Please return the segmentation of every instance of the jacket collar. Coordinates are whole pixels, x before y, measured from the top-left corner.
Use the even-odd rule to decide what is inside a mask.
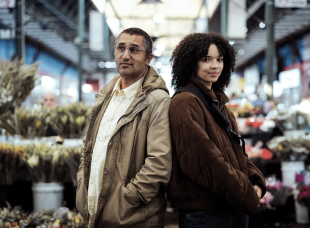
[[[197,76],[195,76],[190,79],[190,83],[192,84],[201,90],[201,92],[203,92],[207,99],[212,100],[217,100],[219,103],[219,107],[221,107],[226,104],[229,100],[225,93],[222,91],[216,91],[211,90],[207,87],[207,83],[204,80]],[[215,92],[215,95],[214,93]]]
[[[169,94],[168,90],[165,84],[165,81],[158,75],[156,71],[152,66],[148,66],[148,70],[146,76],[140,81],[138,91],[137,89],[136,97],[140,97],[147,94],[156,89],[161,89],[165,91]],[[99,96],[105,99],[106,97],[107,96],[111,94],[113,90],[115,85],[121,76],[119,74],[115,76],[114,77],[105,87],[100,90]]]

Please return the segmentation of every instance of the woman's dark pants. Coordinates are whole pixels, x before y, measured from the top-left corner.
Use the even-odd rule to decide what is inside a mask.
[[[249,217],[241,212],[237,211],[224,211],[208,210],[210,211],[204,210],[191,210],[179,209],[179,227],[182,228],[248,228],[248,223]]]

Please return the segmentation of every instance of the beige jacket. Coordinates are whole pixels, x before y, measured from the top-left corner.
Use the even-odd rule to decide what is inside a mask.
[[[87,205],[87,193],[90,174],[92,154],[100,122],[111,98],[111,94],[115,84],[120,76],[118,75],[96,95],[96,103],[92,112],[89,128],[86,136],[84,140],[84,147],[81,162],[77,176],[78,183],[76,197],[76,204],[77,208],[83,217],[89,220],[90,227],[110,228],[125,227],[163,227],[166,204],[165,191],[165,187],[168,183],[170,179],[172,165],[169,120],[168,109],[169,111],[170,98],[164,81],[151,66],[148,71],[140,86],[134,100],[125,113],[119,120],[108,146],[103,177],[104,178],[101,191],[99,195],[98,210],[94,216],[89,217]]]

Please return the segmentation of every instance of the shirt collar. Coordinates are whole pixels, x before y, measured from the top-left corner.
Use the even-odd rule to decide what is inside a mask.
[[[121,78],[119,78],[114,87],[113,92],[115,91],[119,93],[122,91],[123,91],[126,97],[129,98],[130,98],[136,94],[139,87],[139,85],[140,81],[145,77],[143,77],[128,87],[122,90],[121,91],[120,86]]]

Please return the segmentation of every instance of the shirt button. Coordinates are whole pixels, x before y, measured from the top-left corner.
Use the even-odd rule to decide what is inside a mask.
[[[112,142],[109,142],[110,147],[112,144]]]
[[[108,173],[105,171],[104,174],[105,175]]]
[[[147,102],[145,100],[144,104],[147,105]]]

